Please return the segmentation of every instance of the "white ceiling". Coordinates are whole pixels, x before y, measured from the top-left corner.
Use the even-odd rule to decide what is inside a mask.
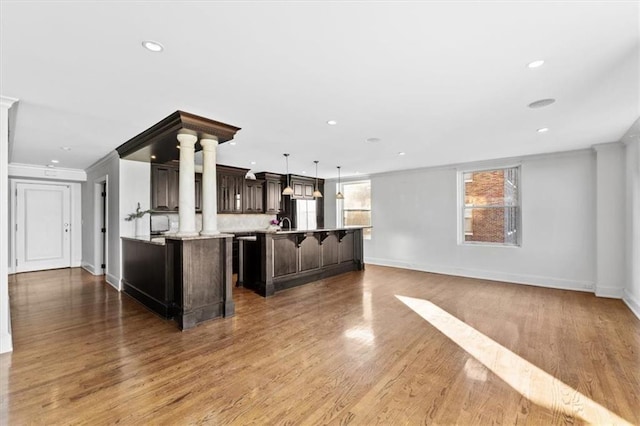
[[[343,174],[369,173],[575,149],[618,140],[639,116],[639,33],[640,5],[636,2],[199,2],[111,2],[1,1],[1,95],[18,98],[12,162],[44,165],[57,158],[60,167],[84,169],[133,136],[179,109],[241,127],[234,147],[226,143],[219,148],[218,163],[284,173],[283,152],[290,152],[290,172],[314,174],[313,160],[320,160],[320,177],[335,177],[337,164],[343,166]],[[148,38],[163,43],[166,50],[159,54],[144,50],[140,43]],[[556,104],[537,110],[526,108],[534,100],[556,97]],[[542,68],[529,69],[526,65],[537,58],[547,61]],[[364,142],[370,136],[382,139],[376,145]],[[535,132],[539,127],[551,128],[545,135]],[[339,121],[335,127],[325,123],[332,119]]]

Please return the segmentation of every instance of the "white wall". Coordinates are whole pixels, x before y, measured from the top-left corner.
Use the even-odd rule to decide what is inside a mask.
[[[372,239],[365,242],[365,262],[456,275],[593,292],[596,278],[595,195],[595,154],[590,150],[563,153],[473,164],[396,172],[371,176],[372,188]],[[463,169],[509,166],[521,163],[522,215],[522,244],[519,248],[475,245],[459,245],[457,239],[458,220],[457,209],[457,171]],[[327,202],[325,212],[325,220],[335,215],[335,203]],[[335,195],[335,184],[324,185],[328,199]]]
[[[635,314],[640,319],[640,135],[640,118],[632,129],[633,133],[628,132],[628,136],[632,136],[626,143],[626,192],[627,196],[626,217],[626,242],[627,280],[623,298],[625,302]]]
[[[8,287],[8,259],[12,258],[9,252],[9,212],[8,208],[9,194],[7,190],[4,196],[4,200],[0,201],[0,311],[0,353],[10,352],[13,348],[12,343],[10,309]],[[9,109],[18,101],[15,99],[7,98],[3,96],[0,99],[0,189],[6,191],[9,187],[8,177],[9,145]]]
[[[151,186],[150,180],[151,178],[150,163],[126,160],[120,160],[120,236],[132,237],[135,236],[135,221],[125,221],[125,218],[131,213],[135,213],[138,202],[142,210],[150,210]],[[149,235],[150,231],[150,214],[145,214],[141,220],[141,229],[144,229],[144,235]]]
[[[596,157],[596,244],[597,256],[595,292],[597,296],[604,297],[622,298],[626,279],[625,239],[626,219],[625,162],[625,145],[617,141],[617,143],[602,144],[594,146]]]
[[[94,274],[101,274],[100,261],[100,246],[101,242],[100,231],[100,195],[96,193],[96,183],[107,180],[107,246],[106,281],[118,290],[120,283],[120,206],[119,199],[120,195],[119,172],[120,160],[116,151],[112,151],[111,153],[91,166],[86,170],[87,180],[83,185],[83,196],[82,211],[84,219],[83,224],[83,241],[82,264],[83,268]]]

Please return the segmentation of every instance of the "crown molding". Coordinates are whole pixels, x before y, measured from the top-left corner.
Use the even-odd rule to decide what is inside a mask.
[[[624,143],[619,141],[619,142],[602,143],[598,144],[592,145],[592,149],[597,152],[600,151],[612,149],[620,149],[624,148]]]
[[[32,178],[83,182],[87,180],[87,175],[85,171],[80,169],[52,168],[42,166],[18,163],[10,163],[8,166],[8,174],[10,178]]]
[[[115,159],[119,159],[118,151],[114,150],[109,152],[109,154],[108,154],[89,166],[85,170],[86,174],[94,170],[95,169],[102,167],[109,162]]]

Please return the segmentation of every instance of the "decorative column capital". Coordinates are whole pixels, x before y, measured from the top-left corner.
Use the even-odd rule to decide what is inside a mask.
[[[178,133],[177,138],[180,143],[181,146],[190,147],[194,147],[196,142],[197,142],[197,136],[191,134],[185,133]]]

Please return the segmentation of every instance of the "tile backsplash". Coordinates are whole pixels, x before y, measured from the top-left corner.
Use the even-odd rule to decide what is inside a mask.
[[[223,232],[226,231],[250,231],[267,228],[271,219],[276,219],[276,215],[262,214],[218,214],[217,218],[218,222],[218,229]],[[169,213],[165,214],[153,214],[160,216],[166,216],[169,221],[170,232],[178,232],[178,227],[179,215],[176,213]],[[196,214],[196,227],[199,232],[202,228],[202,214]]]

